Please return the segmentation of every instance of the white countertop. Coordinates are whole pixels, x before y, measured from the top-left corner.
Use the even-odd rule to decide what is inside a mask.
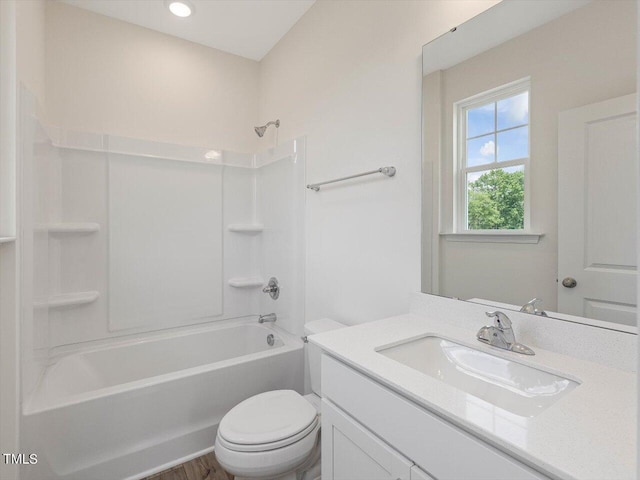
[[[580,479],[611,480],[636,478],[636,374],[542,349],[531,344],[537,354],[530,357],[490,347],[475,340],[476,332],[472,324],[468,329],[433,320],[423,315],[408,314],[310,336],[309,340],[327,352],[429,410],[547,475],[555,478],[576,480]],[[444,337],[468,346],[579,381],[580,386],[534,417],[523,417],[499,408],[436,379],[377,353],[375,348],[431,334]],[[576,341],[567,337],[566,342]]]

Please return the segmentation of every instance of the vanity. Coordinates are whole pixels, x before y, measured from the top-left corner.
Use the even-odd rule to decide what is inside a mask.
[[[632,371],[637,335],[509,312],[517,337],[535,350],[534,357],[488,346],[476,340],[476,331],[487,323],[484,306],[426,294],[413,294],[411,313],[309,337],[309,341],[322,348],[322,462],[323,478],[331,480],[426,479],[446,480],[635,479],[636,434],[635,429],[635,375]],[[548,333],[534,338],[541,330]],[[608,365],[599,361],[606,356]]]

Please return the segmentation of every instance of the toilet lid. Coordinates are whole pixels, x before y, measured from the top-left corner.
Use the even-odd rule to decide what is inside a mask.
[[[218,432],[221,437],[228,442],[241,445],[256,445],[276,442],[293,436],[306,429],[316,420],[317,412],[313,406],[294,390],[275,390],[256,395],[238,404],[226,414],[220,423]]]

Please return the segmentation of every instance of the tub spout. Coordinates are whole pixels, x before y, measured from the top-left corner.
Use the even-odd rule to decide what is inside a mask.
[[[274,322],[278,319],[276,313],[271,313],[264,315],[260,315],[258,321],[260,323],[270,322]]]

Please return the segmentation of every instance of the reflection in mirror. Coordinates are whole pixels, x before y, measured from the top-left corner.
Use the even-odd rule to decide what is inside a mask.
[[[505,1],[423,47],[423,291],[517,310],[535,297],[543,301],[535,307],[553,317],[635,332],[636,318],[637,119],[636,78],[636,1],[579,0],[563,2]]]

